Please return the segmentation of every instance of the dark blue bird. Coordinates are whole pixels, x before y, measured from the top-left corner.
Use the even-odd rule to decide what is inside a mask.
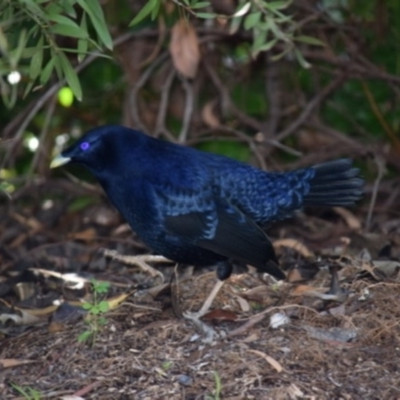
[[[267,223],[291,216],[294,211],[304,206],[351,206],[362,197],[363,180],[359,178],[359,169],[353,168],[351,160],[343,159],[285,173],[266,172],[226,157],[211,154],[153,138],[135,130],[119,126],[104,126],[91,130],[52,161],[52,168],[70,162],[82,164],[97,178],[111,201],[138,235],[153,251],[179,263],[197,266],[217,265],[217,276],[222,280],[230,276],[234,264],[254,266],[259,272],[266,272],[279,279],[286,277],[278,265],[272,244],[262,229]]]

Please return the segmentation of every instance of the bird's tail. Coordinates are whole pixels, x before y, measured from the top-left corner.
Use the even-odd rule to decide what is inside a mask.
[[[350,159],[340,159],[334,161],[323,163],[312,167],[315,171],[315,175],[310,181],[310,191],[304,198],[304,205],[309,206],[350,206],[363,197],[363,190],[364,180],[359,177],[359,169],[353,167]]]

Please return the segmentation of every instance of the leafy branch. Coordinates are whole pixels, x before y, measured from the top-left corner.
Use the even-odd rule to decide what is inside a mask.
[[[316,38],[299,34],[298,35],[301,25],[292,18],[294,17],[286,13],[293,0],[276,1],[256,0],[240,0],[236,10],[232,15],[224,15],[218,14],[212,11],[212,7],[210,1],[188,0],[172,0],[178,9],[196,18],[203,19],[224,19],[230,21],[230,34],[234,34],[241,28],[252,33],[251,57],[255,58],[259,53],[268,51],[275,47],[278,43],[283,44],[283,50],[278,54],[273,56],[271,60],[277,60],[289,53],[293,52],[297,60],[305,69],[311,65],[306,61],[298,47],[297,43],[305,43],[311,45],[324,46],[323,42]],[[154,20],[162,11],[162,0],[149,0],[130,23],[131,26],[138,24],[148,17]]]
[[[78,62],[82,62],[92,49],[99,49],[103,46],[112,50],[112,40],[107,27],[103,12],[98,0],[74,0],[46,2],[42,0],[10,0],[3,2],[0,6],[0,79],[0,89],[3,102],[7,107],[11,108],[15,105],[20,87],[24,86],[23,98],[32,91],[44,86],[55,72],[60,80],[65,79],[77,99],[82,99],[82,90],[79,80],[70,60],[68,53],[76,54]],[[72,38],[70,47],[62,47],[59,43],[59,36]],[[94,38],[89,35],[88,20],[98,36]],[[10,79],[14,74],[15,78]]]

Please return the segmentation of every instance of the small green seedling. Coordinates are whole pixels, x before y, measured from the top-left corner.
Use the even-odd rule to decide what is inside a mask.
[[[78,342],[87,342],[93,345],[95,341],[96,337],[102,326],[104,326],[107,322],[106,318],[102,315],[108,311],[110,307],[108,301],[103,299],[107,293],[109,289],[110,285],[108,282],[102,282],[94,280],[91,282],[93,291],[93,302],[85,302],[82,307],[87,311],[87,315],[85,319],[86,324],[88,325],[88,329],[81,333],[78,338]]]
[[[40,393],[39,391],[28,386],[27,387],[23,387],[15,383],[11,383],[11,385],[14,389],[15,390],[27,400],[39,400],[42,398]]]

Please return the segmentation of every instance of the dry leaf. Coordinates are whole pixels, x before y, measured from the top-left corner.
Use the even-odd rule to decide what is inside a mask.
[[[7,368],[11,368],[27,364],[35,363],[38,361],[33,360],[13,359],[0,359],[0,365],[1,369]]]
[[[362,227],[361,222],[351,211],[341,207],[334,207],[333,209],[338,215],[342,217],[350,229],[355,230],[361,230]]]
[[[200,52],[199,43],[196,31],[190,23],[185,19],[181,19],[172,27],[171,40],[169,47],[175,69],[188,78],[193,78],[196,76],[200,58]]]
[[[97,234],[94,228],[89,228],[82,231],[69,234],[68,237],[70,239],[75,240],[90,241],[96,238]]]
[[[213,100],[206,103],[203,108],[201,114],[203,122],[209,127],[212,128],[217,128],[221,125],[220,121],[214,112],[215,100]]]
[[[209,312],[203,316],[204,321],[205,320],[224,321],[236,321],[238,317],[238,315],[234,312],[227,310],[217,309]]]
[[[132,295],[132,292],[128,293],[124,293],[120,295],[107,299],[107,302],[109,306],[109,309],[114,309],[116,308],[131,295]]]
[[[257,355],[263,358],[279,373],[283,371],[283,368],[280,363],[273,358],[262,352],[257,350],[249,349],[248,350],[248,351]]]
[[[286,247],[291,248],[301,254],[303,257],[307,258],[312,257],[312,253],[310,252],[306,246],[297,240],[293,239],[281,239],[273,242],[273,245],[275,249],[277,249],[281,247]]]
[[[235,296],[235,297],[239,304],[242,311],[245,312],[249,312],[251,308],[250,305],[247,300],[240,296]]]

